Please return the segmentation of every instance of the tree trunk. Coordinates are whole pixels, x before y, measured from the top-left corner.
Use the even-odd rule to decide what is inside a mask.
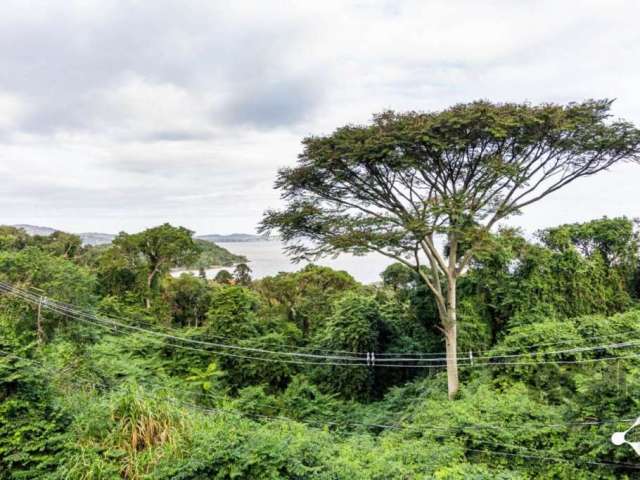
[[[447,378],[448,384],[448,396],[449,400],[453,400],[457,394],[459,389],[458,367],[457,360],[457,332],[456,315],[455,310],[448,312],[448,317],[443,329],[445,337],[446,353]]]
[[[444,260],[435,250],[431,236],[426,237],[427,246],[424,250],[431,265],[431,274],[421,273],[418,262],[417,271],[422,277],[429,288],[434,294],[441,324],[440,331],[445,335],[447,377],[448,381],[448,394],[449,400],[453,400],[457,395],[459,388],[457,353],[457,279],[460,273],[458,265],[458,239],[454,233],[449,233],[448,265],[444,265]],[[444,287],[439,273],[446,275],[446,283]]]
[[[153,282],[157,269],[155,268],[148,274],[147,281],[147,289],[148,287],[147,295],[145,299],[145,301],[146,309],[150,309],[151,305],[150,294],[151,296],[151,290]]]

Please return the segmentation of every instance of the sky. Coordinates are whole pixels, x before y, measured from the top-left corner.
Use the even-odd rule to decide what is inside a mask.
[[[187,227],[201,234],[253,233],[265,209],[283,205],[273,185],[278,168],[295,164],[303,137],[329,133],[347,123],[366,123],[374,113],[389,109],[433,111],[471,100],[550,102],[580,101],[589,98],[616,98],[612,113],[640,125],[640,3],[634,0],[568,1],[519,0],[455,1],[255,1],[53,1],[3,0],[0,6],[0,223],[45,225],[69,231],[132,232],[166,222]],[[509,223],[528,230],[609,215],[640,216],[640,165],[622,164],[608,172],[579,181],[527,210]]]

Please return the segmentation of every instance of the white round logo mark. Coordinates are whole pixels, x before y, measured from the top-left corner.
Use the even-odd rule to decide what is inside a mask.
[[[613,433],[611,437],[611,441],[614,445],[619,446],[625,443],[631,446],[640,457],[640,442],[630,442],[626,440],[627,433],[640,424],[640,416],[630,428],[625,431],[621,432],[617,432]]]

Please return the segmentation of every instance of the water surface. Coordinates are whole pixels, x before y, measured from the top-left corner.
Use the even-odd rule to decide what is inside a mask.
[[[278,241],[256,241],[254,242],[232,242],[219,244],[233,253],[246,256],[250,260],[248,264],[252,271],[252,278],[259,278],[274,275],[280,272],[292,272],[302,268],[307,264],[303,262],[296,264],[291,262],[284,252],[282,243]],[[373,253],[365,256],[356,256],[348,254],[342,254],[335,258],[325,258],[314,263],[321,265],[328,266],[337,270],[345,270],[360,282],[367,283],[380,281],[380,274],[386,266],[394,261],[380,254]],[[213,278],[220,269],[207,269],[207,278]],[[232,271],[234,267],[228,267],[227,270]]]

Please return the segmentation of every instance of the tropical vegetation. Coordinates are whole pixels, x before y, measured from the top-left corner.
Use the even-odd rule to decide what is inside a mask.
[[[374,284],[361,284],[349,273],[310,263],[295,272],[257,278],[243,260],[212,278],[196,274],[171,275],[176,265],[196,265],[204,251],[188,229],[165,224],[133,234],[121,233],[110,246],[85,246],[72,234],[31,237],[19,228],[0,227],[0,480],[19,479],[436,479],[631,479],[640,477],[640,464],[630,444],[613,445],[611,433],[629,430],[627,440],[632,443],[640,433],[630,428],[640,412],[640,288],[639,227],[634,218],[608,217],[542,229],[531,236],[502,222],[524,206],[522,193],[530,192],[530,203],[580,177],[596,173],[617,162],[637,159],[638,131],[628,123],[608,120],[608,101],[564,106],[494,105],[480,101],[435,114],[382,114],[368,127],[343,127],[330,136],[307,138],[299,166],[283,170],[278,181],[285,195],[285,209],[266,213],[263,229],[279,228],[294,257],[307,258],[346,251],[359,255],[375,249],[396,259]]]

